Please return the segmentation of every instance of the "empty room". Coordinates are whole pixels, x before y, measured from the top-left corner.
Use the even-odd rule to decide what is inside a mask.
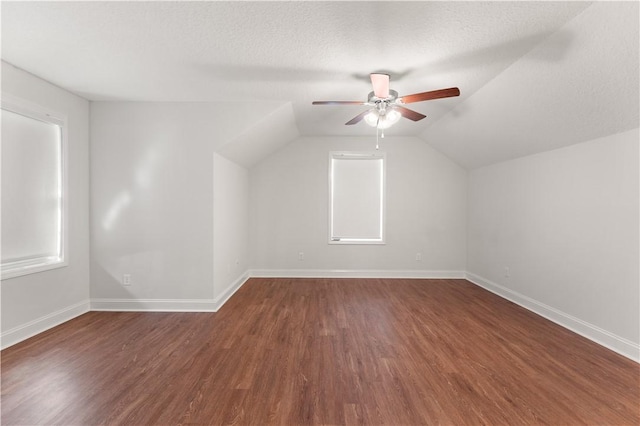
[[[48,2],[1,1],[1,388],[0,421],[3,425],[219,425],[448,425],[555,424],[640,425],[640,89],[639,2],[368,2],[124,1]]]

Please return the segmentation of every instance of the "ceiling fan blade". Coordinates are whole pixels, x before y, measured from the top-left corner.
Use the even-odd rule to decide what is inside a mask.
[[[366,110],[355,117],[346,123],[344,124],[347,125],[352,125],[357,123],[361,121],[364,117],[366,115],[370,112],[370,110]]]
[[[436,99],[443,98],[459,96],[461,91],[456,87],[452,88],[442,89],[438,90],[425,92],[404,96],[400,98],[402,103],[406,104],[411,103]]]
[[[381,99],[385,99],[389,97],[389,83],[390,77],[388,74],[372,73],[370,76],[373,88],[374,93],[376,97]]]
[[[418,121],[426,117],[427,116],[420,113],[404,107],[395,104],[394,109],[395,109],[404,117],[414,121]]]
[[[313,100],[312,105],[364,105],[367,103],[360,101],[314,101]]]

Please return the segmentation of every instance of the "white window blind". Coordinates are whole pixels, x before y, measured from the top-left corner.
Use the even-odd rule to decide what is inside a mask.
[[[63,238],[63,122],[39,113],[29,114],[28,112],[11,110],[3,104],[2,111],[1,168],[1,213],[2,241],[1,245],[2,279],[64,265]]]
[[[379,244],[384,242],[384,154],[376,153],[331,153],[330,160],[330,243],[338,243]]]

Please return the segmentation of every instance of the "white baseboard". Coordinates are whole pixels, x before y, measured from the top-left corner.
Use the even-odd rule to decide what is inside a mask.
[[[95,298],[91,300],[91,311],[128,311],[151,312],[213,312],[217,311],[214,299],[115,299]]]
[[[238,289],[248,281],[251,276],[249,271],[246,271],[230,285],[215,299],[216,307],[216,311],[221,308]]]
[[[91,298],[91,311],[129,311],[152,312],[216,312],[249,278],[249,273],[244,273],[223,291],[220,296],[210,299],[105,299]]]
[[[465,271],[436,271],[414,270],[337,270],[329,269],[325,270],[305,269],[255,269],[250,271],[250,277],[273,278],[385,278],[426,279],[465,279]]]
[[[491,292],[531,311],[555,323],[637,362],[640,362],[640,345],[635,343],[573,316],[526,296],[481,277],[472,273],[466,272],[466,279],[475,284]]]
[[[85,313],[90,311],[90,304],[89,299],[36,319],[27,323],[3,332],[0,336],[0,346],[2,350],[13,345],[36,335]]]

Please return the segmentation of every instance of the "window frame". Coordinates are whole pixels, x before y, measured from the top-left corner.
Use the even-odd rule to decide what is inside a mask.
[[[60,165],[59,169],[60,195],[60,216],[58,225],[59,245],[59,255],[19,260],[0,265],[0,280],[4,280],[41,272],[65,267],[69,265],[68,235],[68,120],[66,115],[35,104],[18,97],[4,93],[1,94],[0,110],[4,110],[36,120],[56,125],[60,127]]]
[[[328,216],[328,244],[335,245],[386,245],[386,159],[386,153],[378,151],[361,151],[357,152],[351,151],[332,151],[329,153],[328,188],[329,207]],[[373,239],[363,238],[344,238],[340,239],[334,236],[333,211],[334,207],[333,192],[334,183],[333,180],[333,159],[350,158],[354,160],[362,160],[373,159],[382,160],[382,172],[380,186],[381,191],[380,202],[380,238]]]

